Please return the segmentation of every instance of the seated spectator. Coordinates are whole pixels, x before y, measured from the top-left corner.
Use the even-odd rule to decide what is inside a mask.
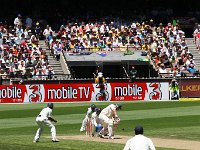
[[[29,79],[33,77],[33,73],[32,69],[33,71],[32,67],[28,67],[27,69],[26,67],[26,71],[24,75],[24,79]]]
[[[48,66],[46,74],[47,74],[47,79],[52,79],[55,74],[55,72],[54,72],[52,67],[50,66]]]
[[[163,63],[160,65],[159,72],[160,77],[164,77],[167,76],[167,69],[166,69],[164,64]]]
[[[4,79],[8,78],[8,76],[5,70],[4,69],[0,69],[0,75],[2,79]]]
[[[193,74],[198,70],[195,69],[193,64],[191,64],[187,70],[189,73]]]
[[[35,78],[40,79],[46,79],[47,75],[46,77],[46,74],[42,68],[40,68],[36,70],[36,73]]]

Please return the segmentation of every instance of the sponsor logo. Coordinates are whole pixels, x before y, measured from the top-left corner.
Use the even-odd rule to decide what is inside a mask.
[[[162,97],[162,93],[161,88],[160,90],[161,84],[159,83],[150,83],[149,87],[152,87],[153,88],[152,92],[150,92],[149,96],[150,100],[160,100]]]
[[[41,88],[40,85],[30,85],[29,88],[32,92],[29,96],[29,101],[32,102],[41,102],[42,98],[42,93],[40,91]]]
[[[17,86],[13,86],[11,87],[7,87],[0,89],[0,98],[4,98],[15,99],[21,99],[22,97],[22,89],[15,87]]]
[[[72,86],[66,87],[62,86],[61,88],[57,89],[51,88],[47,90],[47,98],[50,99],[70,99],[85,98],[89,98],[90,94],[90,87],[79,87],[75,88],[71,87]]]
[[[184,91],[200,91],[200,85],[185,85],[187,86],[182,86],[181,90]]]
[[[138,84],[133,84],[131,87],[129,84],[126,86],[122,86],[124,87],[119,86],[121,87],[118,86],[114,87],[114,96],[142,96],[142,91],[143,91],[141,86],[136,85]]]

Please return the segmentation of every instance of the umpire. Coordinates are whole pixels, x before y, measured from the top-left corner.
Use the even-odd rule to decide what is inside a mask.
[[[135,136],[130,139],[126,142],[126,146],[125,144],[124,150],[155,150],[155,147],[151,139],[143,135],[144,129],[143,131],[143,127],[139,125],[137,125],[134,130],[135,132]]]

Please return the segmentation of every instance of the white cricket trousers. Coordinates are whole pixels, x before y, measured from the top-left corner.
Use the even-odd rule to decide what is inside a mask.
[[[86,115],[82,122],[82,127],[86,128],[84,127],[86,127],[86,123],[88,119],[89,119],[87,115]]]
[[[113,136],[113,120],[109,118],[105,115],[104,114],[100,114],[99,117],[103,122],[103,127],[104,129],[108,128],[108,134],[109,136]]]
[[[53,140],[57,139],[56,138],[56,128],[55,127],[50,120],[49,121],[46,117],[38,116],[36,119],[36,123],[37,123],[39,127],[36,133],[35,137],[35,141],[39,141],[39,139],[42,133],[43,129],[45,125],[49,127],[50,128],[51,128],[52,141]]]

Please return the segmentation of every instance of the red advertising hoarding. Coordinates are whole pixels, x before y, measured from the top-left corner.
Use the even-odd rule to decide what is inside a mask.
[[[194,80],[190,80],[188,83],[188,80],[181,80],[180,85],[181,97],[184,98],[191,98],[200,97],[200,83],[199,79],[192,79]]]
[[[101,93],[99,88],[97,84],[89,83],[75,84],[38,84],[24,85],[0,86],[0,103],[26,103],[47,102],[71,102],[94,101],[122,101],[145,100],[169,100],[169,91],[167,90],[169,85],[167,82],[162,83],[156,82],[151,83],[141,82],[136,82],[132,83],[129,82],[125,83],[109,83],[105,84],[105,96]]]

